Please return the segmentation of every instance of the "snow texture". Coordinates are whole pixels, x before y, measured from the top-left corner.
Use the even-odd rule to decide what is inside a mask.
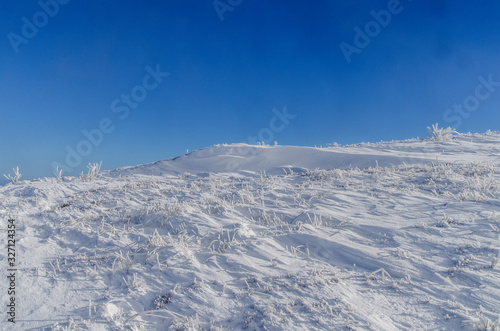
[[[17,226],[16,241],[18,272],[16,292],[17,307],[16,324],[12,325],[3,314],[0,328],[6,330],[320,330],[344,329],[393,330],[498,330],[500,308],[500,132],[489,132],[485,134],[459,134],[448,141],[421,139],[319,148],[283,146],[218,145],[157,163],[102,172],[92,178],[62,177],[10,183],[0,188],[0,216],[4,233],[0,255],[4,280],[7,266],[7,220],[14,217]],[[0,302],[5,308],[8,298],[5,285],[1,291]]]

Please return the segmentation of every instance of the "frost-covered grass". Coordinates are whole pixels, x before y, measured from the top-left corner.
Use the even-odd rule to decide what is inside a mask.
[[[434,140],[439,141],[446,141],[452,139],[453,135],[453,133],[457,133],[457,131],[456,131],[450,127],[444,128],[439,128],[438,123],[437,123],[429,127],[427,127],[428,131],[432,136]]]
[[[407,329],[452,329],[491,330],[498,329],[500,232],[498,139],[496,135],[458,136],[457,143],[449,146],[427,141],[404,143],[409,154],[416,143],[422,146],[421,154],[434,153],[428,163],[406,157],[398,165],[376,164],[360,167],[355,164],[330,170],[324,160],[307,169],[279,159],[272,162],[284,166],[278,171],[209,172],[189,170],[163,174],[152,166],[124,170],[122,175],[104,172],[88,181],[67,177],[11,184],[0,188],[0,216],[17,218],[19,226],[17,235],[21,277],[18,286],[20,328],[148,330],[156,329],[201,330],[266,329],[289,330],[362,329],[392,330]],[[389,143],[371,146],[338,147],[346,158],[371,150],[372,154],[387,155]],[[268,157],[291,149],[267,146],[256,146]],[[296,158],[311,151],[295,148]],[[393,149],[402,154],[403,146],[394,143]],[[436,148],[442,149],[438,159],[433,158]]]
[[[14,175],[7,174],[9,175],[4,174],[4,177],[9,180],[12,182],[10,183],[17,183],[18,181],[21,177],[22,176],[19,170],[19,167],[15,167],[17,168],[13,168]]]

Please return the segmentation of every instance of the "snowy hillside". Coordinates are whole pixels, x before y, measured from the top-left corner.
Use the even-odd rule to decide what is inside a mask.
[[[157,163],[102,172],[97,179],[73,177],[51,178],[13,183],[0,187],[0,216],[4,233],[0,255],[4,280],[8,275],[7,238],[9,219],[14,219],[16,232],[15,324],[8,322],[9,315],[3,314],[0,328],[7,330],[236,330],[330,330],[334,329],[405,330],[445,329],[450,330],[498,330],[500,326],[500,131],[483,134],[458,135],[451,141],[440,142],[424,139],[322,148],[279,146],[218,145]],[[1,304],[5,308],[10,299],[6,283],[1,291]]]

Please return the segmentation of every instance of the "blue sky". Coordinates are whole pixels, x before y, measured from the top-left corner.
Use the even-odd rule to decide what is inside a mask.
[[[488,129],[500,130],[500,57],[500,23],[500,4],[492,1],[413,0],[367,1],[299,1],[292,0],[254,1],[245,0],[189,1],[184,0],[112,1],[41,0],[28,2],[6,1],[0,5],[2,45],[0,49],[0,174],[12,172],[12,167],[19,166],[24,179],[51,176],[56,163],[67,169],[62,175],[78,175],[89,163],[102,161],[104,169],[148,163],[219,143],[248,142],[259,135],[267,139],[270,133],[279,144],[313,146],[336,142],[343,144],[427,136],[426,127],[433,123],[457,127],[460,132],[483,132]],[[340,45],[356,47],[356,37],[360,47],[346,58]],[[285,108],[289,116],[284,122],[272,120]],[[68,160],[68,148],[81,157]],[[452,108],[466,102],[470,111]],[[83,130],[95,134],[92,139],[85,136]]]

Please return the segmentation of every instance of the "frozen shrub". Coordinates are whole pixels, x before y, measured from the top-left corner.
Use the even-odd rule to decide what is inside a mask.
[[[18,167],[14,168],[16,169],[13,168],[14,174],[14,176],[4,174],[4,177],[10,180],[12,183],[16,183],[18,181],[21,176],[20,172]]]
[[[93,164],[89,163],[87,167],[88,168],[88,172],[87,175],[84,175],[83,172],[81,173],[80,177],[82,181],[88,181],[88,182],[92,181],[97,178],[98,178],[100,172],[101,164],[102,166],[102,161],[99,163],[95,163]]]
[[[433,127],[427,127],[429,133],[433,136],[433,140],[438,141],[446,141],[451,140],[453,136],[452,134],[455,133],[459,133],[450,127],[444,128],[440,128],[438,127],[438,123],[435,124],[431,126]]]
[[[54,172],[54,175],[57,180],[60,181],[62,177],[62,171],[63,171],[61,168],[60,170],[58,166]]]

